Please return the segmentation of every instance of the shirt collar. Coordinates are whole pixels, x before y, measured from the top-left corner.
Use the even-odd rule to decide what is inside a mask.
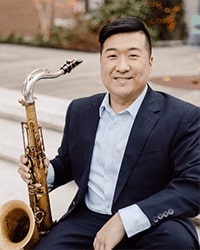
[[[139,109],[146,94],[147,90],[147,85],[145,85],[145,87],[141,94],[136,98],[136,100],[125,110],[121,112],[129,111],[128,112],[133,116],[131,117],[135,117],[137,112],[138,112]],[[106,94],[101,104],[99,110],[99,114],[101,118],[102,116],[104,111],[107,110],[107,112],[113,112],[110,106],[109,101],[109,93],[106,93]]]

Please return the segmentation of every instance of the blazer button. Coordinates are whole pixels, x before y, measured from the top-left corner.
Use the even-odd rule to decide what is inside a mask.
[[[164,211],[163,214],[164,217],[168,217],[168,215],[169,215],[167,211]]]
[[[163,214],[161,213],[159,213],[157,217],[158,217],[159,220],[162,220],[163,218]]]
[[[75,206],[76,202],[74,201],[73,200],[72,205]]]
[[[154,223],[158,223],[159,221],[159,219],[155,216],[154,218],[153,216],[153,221]]]
[[[168,209],[168,213],[169,215],[173,215],[174,214],[174,210],[172,209]]]

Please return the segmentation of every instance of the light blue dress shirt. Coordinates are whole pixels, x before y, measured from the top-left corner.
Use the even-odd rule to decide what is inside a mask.
[[[88,208],[93,211],[99,213],[111,215],[111,212],[115,189],[122,161],[124,154],[131,129],[138,111],[147,91],[147,86],[146,86],[140,96],[125,110],[116,114],[109,105],[109,94],[107,93],[99,109],[100,119],[96,135],[91,164],[88,186],[88,191],[85,197],[85,202]],[[150,222],[148,218],[136,204],[120,209],[119,213],[126,232],[127,236],[130,237],[150,227]],[[54,175],[52,166],[50,166],[47,180],[49,184],[53,183]]]

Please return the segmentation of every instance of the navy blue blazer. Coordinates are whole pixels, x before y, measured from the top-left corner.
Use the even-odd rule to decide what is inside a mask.
[[[165,220],[169,219],[180,220],[190,231],[194,233],[193,227],[187,218],[196,216],[199,212],[200,208],[200,108],[164,93],[153,91],[148,85],[148,91],[140,108],[132,128],[123,159],[115,192],[112,208],[113,213],[126,206],[137,203],[149,219],[153,226]],[[62,142],[58,151],[58,155],[51,161],[55,171],[55,179],[54,188],[74,179],[79,188],[77,193],[69,208],[68,213],[72,211],[84,198],[87,188],[91,160],[95,138],[99,120],[99,107],[105,95],[106,94],[98,94],[93,96],[79,99],[72,101],[67,111],[66,120]]]

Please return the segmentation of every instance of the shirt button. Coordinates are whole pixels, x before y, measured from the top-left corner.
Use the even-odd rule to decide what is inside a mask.
[[[117,128],[119,126],[118,122],[114,121],[113,123],[115,128]]]
[[[107,207],[109,210],[111,207],[111,206],[108,202]]]
[[[110,180],[108,177],[104,176],[105,181],[107,182],[111,181]]]

